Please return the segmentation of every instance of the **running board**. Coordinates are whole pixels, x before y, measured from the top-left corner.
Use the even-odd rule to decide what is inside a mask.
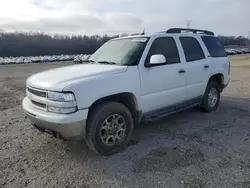
[[[165,117],[178,112],[184,111],[188,109],[192,108],[201,104],[201,99],[199,96],[199,98],[192,100],[176,105],[168,107],[162,109],[147,113],[142,117],[142,121],[149,121],[147,122],[159,120],[164,118]]]

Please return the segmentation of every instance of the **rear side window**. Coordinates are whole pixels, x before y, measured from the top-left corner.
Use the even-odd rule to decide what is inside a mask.
[[[205,59],[205,56],[201,47],[199,43],[195,38],[191,37],[180,37],[180,41],[182,45],[184,52],[187,63],[188,62],[204,59]]]
[[[150,57],[153,55],[160,54],[164,55],[167,61],[167,64],[171,64],[180,63],[180,60],[178,50],[175,41],[172,37],[162,37],[154,40],[149,51],[146,62],[147,64],[150,60]]]
[[[226,57],[227,55],[227,54],[224,49],[222,45],[220,44],[219,40],[215,37],[205,36],[203,36],[201,37],[211,56],[212,57]]]

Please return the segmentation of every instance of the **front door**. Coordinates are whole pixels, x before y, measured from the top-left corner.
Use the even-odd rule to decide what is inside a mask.
[[[143,113],[145,113],[160,109],[169,106],[182,102],[186,100],[186,93],[185,72],[183,72],[183,63],[181,63],[178,49],[177,48],[175,39],[172,37],[159,37],[154,40],[150,48],[146,59],[145,64],[140,64],[139,68],[141,80],[141,95],[142,109]],[[167,61],[164,65],[151,66],[144,66],[149,63],[151,55],[160,54],[165,56]]]

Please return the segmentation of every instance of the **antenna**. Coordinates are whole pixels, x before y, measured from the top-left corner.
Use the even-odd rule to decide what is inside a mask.
[[[145,35],[145,28],[142,33],[141,34],[141,35]]]
[[[190,28],[192,21],[193,20],[187,20],[186,23],[186,27],[189,28]]]

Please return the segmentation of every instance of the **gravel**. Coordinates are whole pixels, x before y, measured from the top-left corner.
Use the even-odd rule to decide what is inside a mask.
[[[0,71],[0,187],[79,187],[85,188],[98,187],[126,187],[130,188],[137,187],[149,188],[153,187],[184,188],[212,187],[225,188],[235,187],[242,188],[250,188],[250,118],[249,114],[250,106],[250,55],[244,55],[231,57],[232,72],[230,84],[223,93],[219,109],[212,113],[201,113],[197,108],[169,116],[163,120],[146,124],[141,124],[136,127],[131,142],[126,150],[117,154],[107,157],[99,156],[89,151],[83,141],[64,141],[56,139],[45,133],[40,132],[31,126],[21,108],[21,102],[25,94],[25,80],[31,74],[55,67],[65,66],[71,64],[70,62],[59,63],[19,65],[2,65]]]

